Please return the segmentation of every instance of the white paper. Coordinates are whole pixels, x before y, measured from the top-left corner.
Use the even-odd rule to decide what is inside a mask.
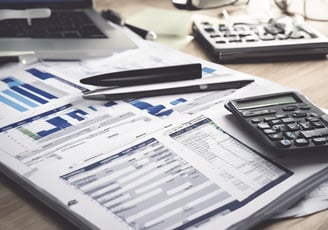
[[[112,229],[144,229],[169,229],[180,226],[201,227],[208,229],[234,229],[247,228],[272,215],[301,197],[304,193],[327,177],[328,163],[323,156],[306,155],[296,158],[265,151],[233,121],[223,106],[223,101],[234,97],[289,90],[262,79],[244,74],[147,42],[141,49],[115,55],[111,58],[67,63],[38,63],[18,69],[4,68],[0,71],[1,95],[12,101],[1,99],[0,104],[0,153],[1,163],[19,175],[55,205],[70,213],[85,226],[106,229],[110,223]],[[202,64],[204,78],[221,77],[222,81],[238,79],[255,79],[255,82],[241,89],[183,95],[168,96],[109,102],[86,101],[81,99],[82,92],[94,88],[79,84],[79,79],[97,73],[139,68],[189,63],[198,62]],[[25,107],[25,111],[15,104]],[[247,143],[251,148],[246,147],[243,143]]]

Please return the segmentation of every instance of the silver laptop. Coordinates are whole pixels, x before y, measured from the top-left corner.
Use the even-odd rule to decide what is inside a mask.
[[[37,58],[44,59],[65,59],[67,60],[94,57],[108,56],[115,52],[135,48],[136,46],[133,42],[117,29],[112,26],[106,21],[93,9],[93,0],[0,0],[0,14],[5,9],[16,10],[33,9],[46,8],[51,10],[51,17],[41,18],[34,18],[29,22],[25,18],[0,20],[0,56],[26,54],[34,54]]]

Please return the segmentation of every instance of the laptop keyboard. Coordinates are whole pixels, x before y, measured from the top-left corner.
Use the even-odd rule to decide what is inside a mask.
[[[74,12],[70,11],[68,12],[52,12],[51,17],[47,18],[39,19],[31,19],[31,25],[29,25],[26,19],[12,19],[4,20],[0,21],[0,37],[10,38],[10,37],[33,38],[100,38],[108,38],[94,23],[84,12]]]

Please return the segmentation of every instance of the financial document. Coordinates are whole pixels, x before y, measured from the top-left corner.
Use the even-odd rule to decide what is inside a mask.
[[[166,132],[167,137],[171,138],[172,144],[179,146],[174,147],[161,137],[146,139],[119,152],[114,153],[107,157],[61,176],[64,181],[112,212],[119,218],[135,229],[170,229],[186,227],[217,214],[224,215],[239,208],[259,195],[290,176],[291,172],[279,166],[275,165],[238,142],[226,134],[210,119],[203,117],[199,117],[194,120]],[[198,167],[201,160],[202,167]]]
[[[206,227],[219,229],[249,227],[255,223],[246,221],[253,218],[255,214],[267,219],[279,210],[279,204],[288,196],[294,199],[301,198],[293,188],[306,180],[309,187],[318,182],[311,180],[314,175],[324,177],[327,164],[321,161],[315,162],[305,166],[282,160],[249,147],[247,141],[242,142],[232,134],[228,123],[222,118],[227,116],[227,112],[223,107],[223,102],[229,98],[251,93],[287,90],[259,78],[238,72],[159,46],[147,44],[143,49],[128,51],[108,58],[78,62],[41,62],[25,66],[9,66],[0,70],[0,147],[1,163],[22,177],[28,185],[37,188],[41,191],[39,195],[72,218],[83,227],[106,229],[109,223],[113,229],[181,229],[200,225]],[[80,84],[79,80],[94,74],[160,66],[201,62],[203,78],[216,78],[223,82],[234,80],[255,79],[255,82],[240,89],[229,89],[211,92],[144,98],[133,98],[123,101],[89,101],[82,99],[83,93],[96,87]],[[270,205],[274,205],[268,212],[264,209]]]
[[[111,72],[149,67],[187,63],[191,62],[190,57],[179,58],[173,53],[168,53],[166,58],[158,58],[158,53],[154,54],[154,49],[129,51],[110,59],[110,65],[108,65],[108,59],[80,62],[59,63],[43,62],[19,68],[4,68],[0,70],[1,77],[0,102],[0,150],[27,166],[32,168],[50,161],[59,161],[66,158],[66,152],[73,148],[83,148],[111,139],[111,148],[115,148],[122,143],[146,134],[162,126],[161,120],[170,117],[182,117],[191,115],[220,102],[229,95],[234,93],[237,89],[231,89],[214,92],[167,96],[152,98],[133,99],[124,101],[110,101],[106,102],[88,101],[82,99],[82,94],[95,87],[80,84],[79,80],[84,77],[103,72]],[[202,71],[204,77],[215,77],[227,81],[235,73],[224,68],[218,71],[212,67],[204,65]],[[93,157],[88,154],[80,153],[83,160]],[[135,55],[142,58],[134,59]],[[241,80],[247,76],[240,76]]]

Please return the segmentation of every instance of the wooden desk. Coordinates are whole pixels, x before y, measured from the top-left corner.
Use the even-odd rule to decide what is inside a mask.
[[[52,230],[67,229],[76,229],[73,225],[32,196],[16,185],[4,176],[0,174],[0,229],[12,230],[31,229],[35,230],[42,229]],[[281,84],[289,86],[302,91],[306,95],[316,104],[323,107],[328,108],[328,60],[317,60],[313,61],[290,62],[276,63],[242,64],[226,65],[231,68],[265,78]],[[254,228],[255,230],[262,229],[271,230],[286,229],[293,230],[304,229],[328,229],[328,210],[302,218],[297,218],[281,221],[268,221]],[[99,10],[109,8],[117,10],[127,17],[149,6],[174,9],[169,0],[96,0],[96,8]],[[193,41],[181,50],[188,53],[205,59],[210,60],[197,43]],[[320,23],[310,22],[320,29],[322,33],[328,36],[328,23]],[[214,15],[217,11],[211,10],[203,13]]]

